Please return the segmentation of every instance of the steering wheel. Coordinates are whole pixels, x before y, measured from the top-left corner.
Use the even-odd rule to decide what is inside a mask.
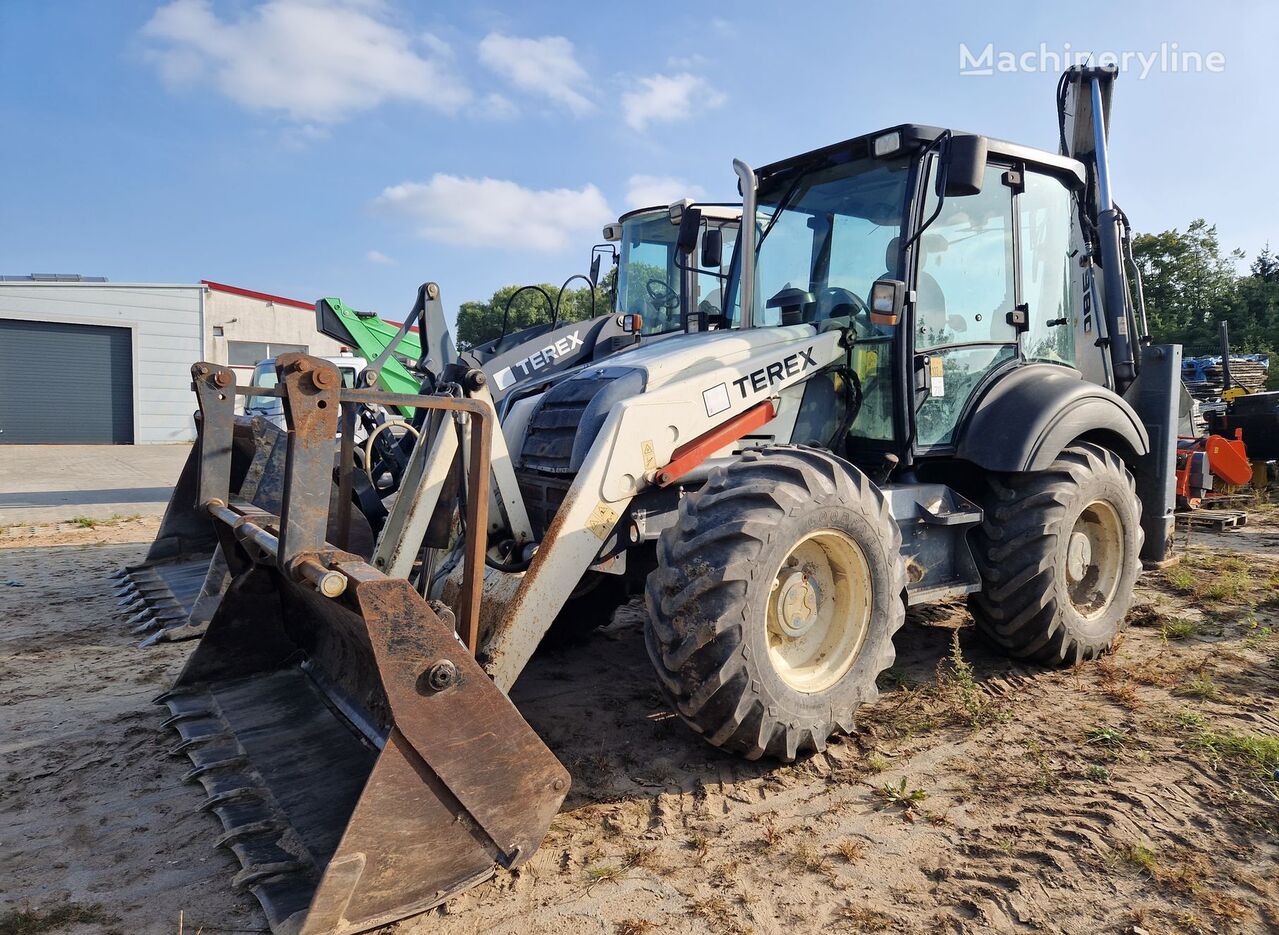
[[[817,296],[818,317],[820,321],[833,317],[832,312],[842,306],[849,306],[852,310],[850,319],[858,331],[868,335],[873,333],[869,306],[860,296],[850,290],[841,287],[827,286]]]
[[[657,308],[673,309],[679,305],[679,294],[662,278],[652,278],[647,281],[645,288],[649,297]]]

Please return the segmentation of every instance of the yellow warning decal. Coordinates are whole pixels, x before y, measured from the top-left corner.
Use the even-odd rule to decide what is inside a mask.
[[[606,539],[616,525],[618,518],[618,514],[604,503],[599,502],[586,521],[587,528],[591,530],[596,536],[602,540]]]
[[[643,440],[641,446],[644,465],[646,470],[651,471],[655,471],[657,467],[654,445],[651,440]]]

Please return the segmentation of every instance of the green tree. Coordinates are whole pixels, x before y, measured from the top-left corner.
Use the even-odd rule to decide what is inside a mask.
[[[1279,389],[1279,313],[1279,259],[1266,244],[1250,266],[1250,275],[1239,279],[1236,307],[1230,318],[1232,343],[1235,349],[1247,352],[1269,353],[1272,362],[1267,379],[1267,389]]]
[[[558,320],[562,322],[579,321],[611,311],[610,299],[613,275],[611,271],[594,289],[594,308],[591,303],[592,291],[581,279],[581,288],[567,288],[559,298],[559,286],[544,283],[533,289],[512,285],[499,288],[487,302],[467,301],[460,305],[457,320],[456,339],[460,349],[468,349],[495,339],[503,334],[503,323],[509,302],[509,317],[505,333],[510,335],[534,326],[548,324],[555,318],[554,304],[559,301]]]
[[[1184,344],[1187,356],[1213,353],[1217,346],[1217,320],[1231,320],[1233,334],[1236,326],[1233,317],[1237,310],[1240,295],[1236,263],[1245,255],[1238,249],[1223,256],[1215,227],[1201,218],[1191,222],[1184,233],[1175,229],[1156,234],[1141,234],[1132,241],[1134,258],[1142,274],[1150,329],[1155,341]]]

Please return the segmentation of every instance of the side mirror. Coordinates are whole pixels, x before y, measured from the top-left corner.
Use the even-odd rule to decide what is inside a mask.
[[[696,246],[701,226],[702,215],[699,209],[691,207],[682,212],[676,244],[676,248],[681,255],[690,256]]]
[[[718,270],[722,264],[722,250],[723,246],[722,231],[716,228],[706,230],[702,237],[701,255],[700,264],[703,268],[713,268]]]
[[[982,189],[987,162],[987,139],[982,136],[962,134],[950,138],[944,160],[943,180],[944,178],[944,197],[960,197],[979,194]]]
[[[600,262],[601,258],[599,253],[594,253],[591,260],[589,278],[592,286],[598,285],[599,278]]]
[[[870,317],[873,324],[888,327],[894,327],[899,323],[904,305],[906,288],[903,280],[881,279],[874,283],[871,290]]]

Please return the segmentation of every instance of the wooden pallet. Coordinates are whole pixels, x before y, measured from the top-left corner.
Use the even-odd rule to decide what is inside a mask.
[[[1248,515],[1245,511],[1237,510],[1214,509],[1210,510],[1200,509],[1196,510],[1179,512],[1175,514],[1176,524],[1182,527],[1194,527],[1209,528],[1217,532],[1221,532],[1227,529],[1241,527],[1247,524]]]

